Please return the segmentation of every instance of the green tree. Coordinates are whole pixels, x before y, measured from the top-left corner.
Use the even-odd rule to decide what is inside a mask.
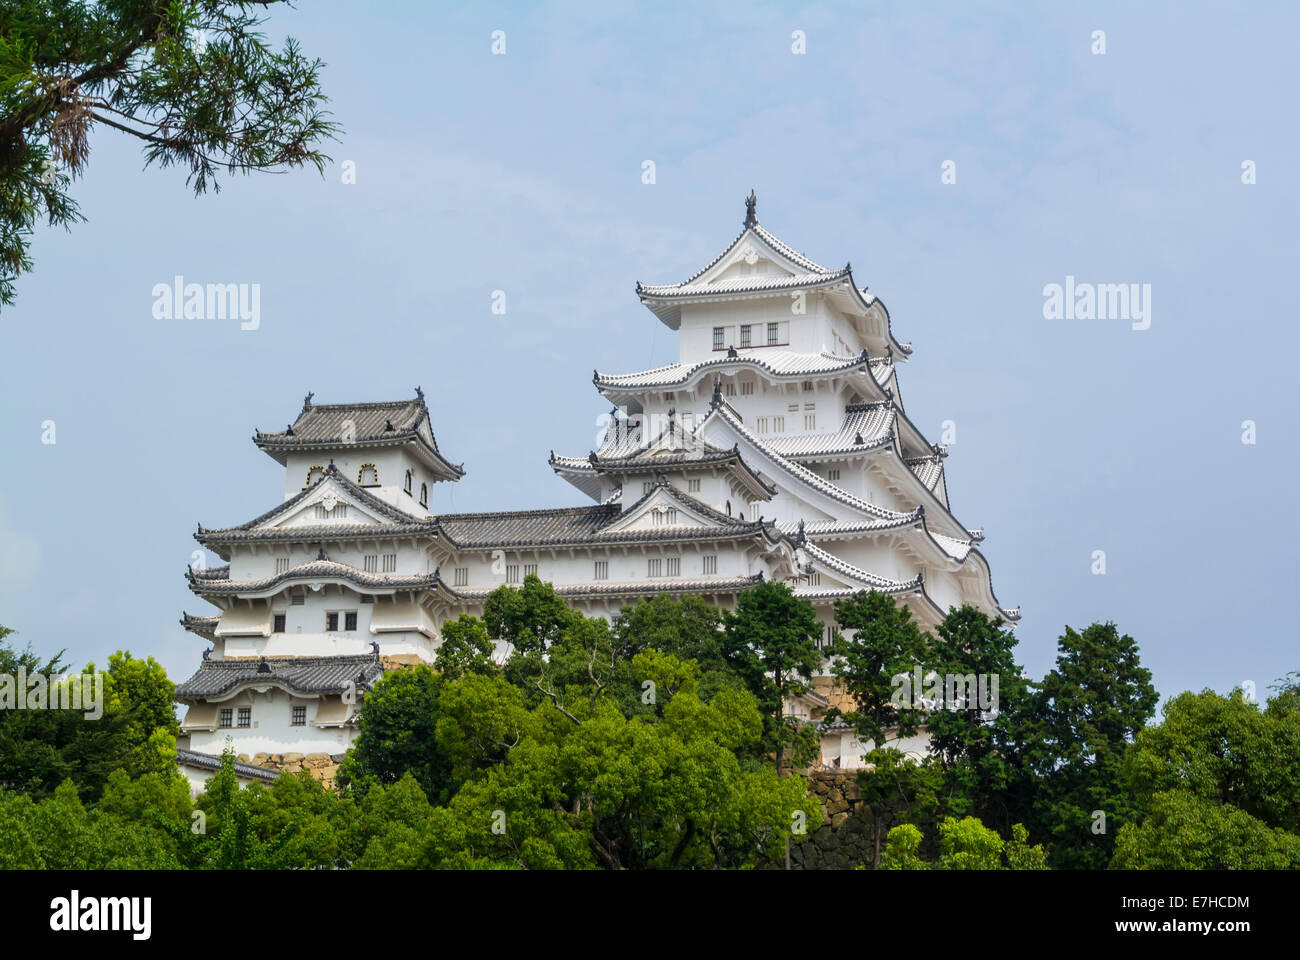
[[[450,798],[459,784],[452,771],[452,759],[437,741],[437,726],[442,715],[441,697],[448,681],[427,665],[414,665],[384,674],[364,697],[361,710],[358,735],[339,767],[336,779],[341,786],[363,796],[373,783],[392,785],[410,774],[426,795],[441,803]]]
[[[735,610],[724,615],[725,631],[723,635],[724,656],[746,683],[768,720],[765,746],[775,751],[778,771],[783,769],[785,751],[790,745],[801,746],[795,762],[811,762],[808,740],[796,737],[802,724],[785,714],[787,700],[810,689],[810,678],[821,665],[822,654],[817,644],[823,629],[810,602],[794,595],[788,586],[772,581],[765,581],[740,595]]]
[[[15,278],[33,268],[27,246],[38,219],[67,227],[82,218],[67,189],[88,165],[92,130],[106,127],[142,142],[146,164],[181,165],[196,195],[218,186],[217,171],[245,172],[311,165],[322,171],[327,158],[317,147],[338,132],[321,107],[326,102],[319,85],[320,61],[305,58],[292,38],[277,53],[257,30],[260,20],[249,11],[281,2],[226,0],[9,0],[0,10],[0,305],[13,302]]]
[[[1070,869],[1102,869],[1111,861],[1117,829],[1134,820],[1136,813],[1120,767],[1127,745],[1151,717],[1158,699],[1148,670],[1141,666],[1137,644],[1128,635],[1121,635],[1113,623],[1095,623],[1080,632],[1068,627],[1059,641],[1056,665],[1024,705],[1008,704],[1008,710],[1016,714],[1006,725],[1016,740],[998,744],[1014,770],[1007,803],[1030,827],[1030,837],[1051,843],[1053,866]]]
[[[918,627],[909,609],[888,595],[875,591],[862,591],[835,603],[835,618],[840,634],[833,647],[834,658],[832,670],[856,705],[854,709],[845,713],[845,720],[854,724],[860,739],[878,748],[885,747],[892,728],[897,738],[914,735],[923,719],[922,711],[910,705],[913,698],[898,699],[895,694],[900,689],[893,679],[901,675],[910,681],[914,666],[925,664],[930,650],[930,637]],[[921,691],[910,691],[918,698]]]
[[[441,641],[434,664],[446,679],[455,679],[468,673],[490,674],[498,669],[492,658],[494,645],[484,622],[478,618],[467,614],[461,614],[457,620],[445,622],[441,628]]]
[[[986,822],[1010,828],[1010,812],[1003,797],[1011,778],[1006,758],[996,745],[1014,734],[1016,711],[1003,708],[1010,703],[1023,704],[1031,689],[1015,659],[1016,638],[1000,618],[994,619],[966,604],[959,609],[950,609],[932,639],[926,671],[933,670],[941,678],[955,676],[979,683],[981,693],[986,690],[998,700],[991,711],[981,710],[977,699],[969,699],[964,707],[957,709],[951,703],[926,715],[925,723],[931,750],[940,762],[946,777],[946,809],[959,815],[974,813]]]

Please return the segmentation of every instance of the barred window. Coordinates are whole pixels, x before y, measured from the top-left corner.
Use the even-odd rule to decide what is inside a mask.
[[[520,568],[518,564],[508,564],[506,567],[506,581],[509,583],[520,583]]]
[[[707,555],[702,557],[702,572],[706,575],[716,575],[717,569],[717,555]]]
[[[666,575],[670,577],[680,576],[680,557],[668,557],[666,563]]]
[[[356,631],[358,624],[358,613],[355,611],[349,611],[344,613],[344,631]]]
[[[326,632],[333,632],[338,630],[339,622],[339,612],[326,612]]]
[[[529,563],[523,565],[523,575],[525,578],[530,575],[537,575],[538,571],[538,563]]]
[[[378,571],[378,555],[369,554],[363,556],[363,571],[373,573]]]
[[[751,381],[743,381],[740,385],[740,391],[742,395],[753,395],[754,391],[754,383]]]
[[[831,481],[836,482],[840,480],[841,473],[840,469],[836,468],[828,470],[828,479]]]
[[[396,571],[397,561],[397,554],[387,554],[383,555],[383,572],[388,573]]]
[[[286,614],[279,613],[273,615],[273,624],[272,633],[282,633],[286,632]]]
[[[650,558],[647,562],[647,576],[651,578],[658,578],[663,576],[663,560],[660,558]]]
[[[807,430],[816,430],[816,414],[804,414],[804,428]]]
[[[240,707],[238,710],[238,718],[237,727],[243,729],[251,728],[251,707]]]
[[[305,602],[305,592],[302,588],[298,588],[290,592],[290,601],[291,605],[303,605]]]
[[[290,558],[286,557],[276,558],[275,572],[277,575],[285,573],[289,568]]]
[[[714,327],[712,332],[713,334],[713,349],[717,350],[725,348],[725,327]]]
[[[779,325],[775,322],[769,322],[767,325],[767,341],[769,345],[773,345],[779,343]]]
[[[459,587],[468,585],[468,567],[458,567],[454,569],[454,585]]]
[[[740,325],[740,347],[748,347],[752,345],[751,340],[751,331],[752,327],[748,324]]]
[[[303,706],[293,706],[292,711],[292,715],[291,726],[306,726],[306,705]]]
[[[594,579],[599,580],[608,580],[608,561],[602,560],[594,561]]]
[[[219,712],[219,720],[218,724],[220,728],[231,728],[233,725],[233,708],[222,708]]]
[[[688,492],[697,493],[700,491],[700,481],[697,477],[692,479],[688,479]]]

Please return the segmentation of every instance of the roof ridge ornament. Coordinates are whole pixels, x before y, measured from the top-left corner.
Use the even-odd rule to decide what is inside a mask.
[[[424,402],[424,395],[421,387],[417,384],[415,391],[417,396],[417,400],[422,403]]]
[[[757,201],[755,191],[751,188],[751,191],[745,202],[746,206],[746,216],[744,222],[745,228],[751,228],[758,225],[758,219],[756,215],[756,205]]]
[[[314,396],[314,392],[308,392],[305,397],[303,410],[305,411],[312,406],[312,400]]]
[[[722,379],[720,375],[715,377],[711,406],[716,407],[723,404]]]

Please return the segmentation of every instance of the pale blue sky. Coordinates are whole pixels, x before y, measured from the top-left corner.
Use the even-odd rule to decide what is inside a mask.
[[[191,673],[206,643],[179,628],[180,611],[209,612],[184,583],[196,526],[243,523],[282,498],[282,469],[249,442],[255,428],[282,429],[311,389],[322,403],[404,397],[423,385],[441,447],[468,475],[434,492],[439,511],[564,505],[582,498],[545,465],[549,450],[585,454],[608,406],[591,387],[591,369],[624,373],[674,360],[675,338],[635,299],[634,282],[678,282],[712,257],[737,233],[751,186],[763,225],[818,262],[844,264],[889,306],[898,338],[916,346],[900,377],[911,418],[935,440],[944,419],[958,424],[947,465],[952,508],[968,526],[984,526],[999,600],[1023,607],[1020,655],[1034,677],[1050,668],[1061,628],[1111,618],[1137,639],[1162,695],[1253,680],[1261,690],[1300,660],[1283,607],[1297,572],[1286,511],[1297,469],[1291,389],[1299,339],[1287,285],[1297,266],[1297,13],[1287,5],[1093,4],[1030,11],[1026,4],[564,4],[532,5],[310,2],[271,21],[329,63],[323,81],[346,133],[331,155],[357,163],[357,184],[340,184],[339,169],[227,180],[222,193],[194,199],[177,170],[142,172],[139,146],[108,130],[95,136],[89,174],[73,188],[89,221],[67,233],[41,229],[32,247],[38,269],[19,284],[19,305],[0,314],[6,364],[0,391],[0,620],[42,650],[66,646],[78,664],[122,647],[158,657],[178,681]],[[244,332],[235,321],[153,320],[151,288],[179,273],[191,281],[261,283],[261,329]],[[1042,287],[1065,280],[1151,283],[1153,323],[1044,320]],[[506,317],[489,312],[492,290],[508,292]],[[507,31],[507,55],[490,55],[492,30]],[[1258,444],[1241,444],[1242,420],[1258,422]],[[1107,551],[1107,576],[1090,573],[1094,549]],[[43,420],[57,422],[57,445],[40,444]],[[1106,55],[1089,52],[1094,29],[1106,30]],[[1258,184],[1241,184],[1242,161],[1257,163]],[[807,55],[790,53],[794,29],[806,31]],[[957,163],[957,184],[939,183],[944,160]],[[657,184],[640,183],[645,159],[657,163]]]

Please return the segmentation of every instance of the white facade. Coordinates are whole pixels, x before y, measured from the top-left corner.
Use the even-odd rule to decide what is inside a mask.
[[[637,287],[642,302],[679,336],[679,362],[653,370],[592,377],[595,385],[616,410],[600,449],[578,457],[551,456],[552,468],[594,501],[591,507],[449,515],[433,510],[434,485],[463,475],[439,453],[424,400],[316,406],[309,395],[297,419],[284,433],[257,434],[256,443],[286,467],[285,502],[241,527],[198,531],[196,538],[230,565],[189,574],[193,590],[220,609],[216,616],[184,618],[185,626],[213,644],[199,672],[178,689],[178,698],[192,705],[183,725],[196,751],[218,751],[229,736],[240,754],[343,753],[355,735],[356,703],[382,667],[402,662],[433,662],[443,621],[478,612],[490,591],[534,572],[585,614],[613,617],[621,607],[658,592],[693,593],[724,607],[761,578],[788,582],[831,624],[835,600],[863,590],[886,591],[908,605],[927,629],[964,602],[1014,622],[1019,612],[999,607],[979,544],[984,534],[961,525],[948,508],[942,448],[928,442],[904,412],[896,372],[912,348],[895,340],[883,303],[855,286],[850,268],[830,271],[801,256],[759,226],[751,204],[743,231],[716,259],[684,284]],[[849,768],[861,747],[847,732],[826,730],[823,761]]]

